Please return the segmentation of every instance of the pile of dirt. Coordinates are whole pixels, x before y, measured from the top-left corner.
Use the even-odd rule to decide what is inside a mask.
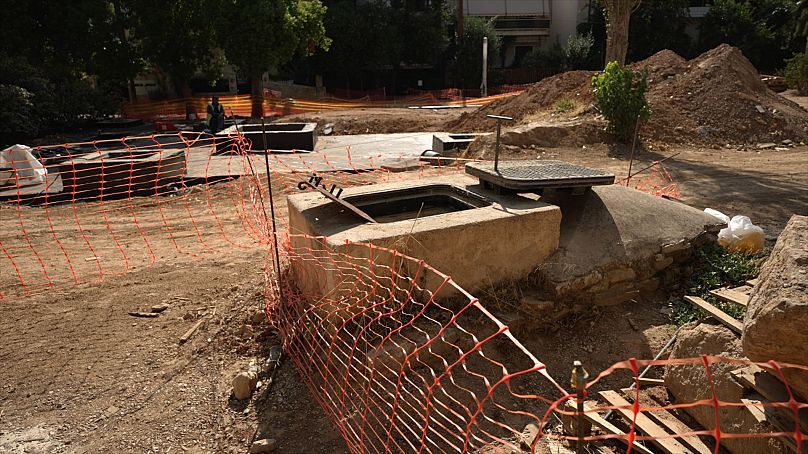
[[[742,143],[775,142],[785,139],[802,139],[808,136],[808,113],[797,105],[769,90],[762,81],[758,72],[738,48],[724,44],[688,62],[668,76],[650,80],[648,98],[654,113],[644,129],[644,135],[667,142],[709,142]]]
[[[669,50],[664,50],[640,62],[632,64],[632,69],[646,69],[649,75],[647,97],[653,112],[652,116],[641,132],[642,137],[672,143],[729,143],[736,144],[780,141],[786,139],[797,141],[808,137],[808,112],[796,104],[769,90],[754,67],[737,48],[724,44],[688,61]],[[558,100],[567,97],[587,106],[574,114],[585,122],[597,118],[591,87],[592,72],[572,71],[542,80],[522,94],[495,102],[469,113],[448,124],[449,129],[456,132],[492,130],[492,123],[484,117],[489,114],[513,116],[517,121],[528,122],[535,118],[537,113],[550,110]]]
[[[538,111],[550,109],[557,101],[566,96],[581,104],[591,104],[594,99],[590,88],[592,76],[596,73],[588,71],[570,71],[546,78],[535,84],[528,90],[515,96],[498,100],[484,106],[474,111],[464,113],[456,120],[447,124],[449,131],[461,131],[465,132],[480,131],[490,131],[493,127],[494,122],[484,116],[489,115],[500,115],[509,116],[518,121],[530,114]]]

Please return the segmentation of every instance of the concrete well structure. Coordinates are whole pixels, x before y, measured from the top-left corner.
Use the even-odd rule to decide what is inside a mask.
[[[346,189],[340,197],[379,216],[376,224],[365,221],[315,191],[292,195],[288,199],[292,254],[292,270],[299,287],[307,296],[315,298],[336,293],[371,294],[375,291],[374,282],[388,280],[387,288],[397,288],[402,275],[419,280],[419,289],[438,289],[444,278],[399,258],[385,249],[374,249],[372,245],[390,249],[420,259],[449,276],[461,287],[470,292],[503,281],[524,278],[558,249],[562,213],[558,207],[539,201],[537,196],[519,195],[501,196],[482,188],[475,179],[464,175],[456,175],[412,181],[381,184]],[[435,206],[426,198],[415,202],[421,206],[405,208],[409,213],[390,213],[390,207],[410,203],[401,199],[401,193],[430,195],[437,193],[445,200],[452,199],[451,206]],[[444,286],[436,298],[455,296],[450,286]]]
[[[225,138],[240,134],[251,141],[251,149],[265,151],[270,150],[302,150],[313,151],[317,142],[316,123],[268,123],[263,126],[259,124],[246,124],[234,125],[216,134],[217,138]],[[229,145],[226,140],[217,141],[217,151],[221,152],[229,150]]]

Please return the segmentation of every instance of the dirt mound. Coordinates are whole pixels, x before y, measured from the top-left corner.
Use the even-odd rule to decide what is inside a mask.
[[[647,96],[653,110],[652,116],[643,131],[643,135],[670,142],[715,142],[742,143],[773,142],[785,139],[801,139],[808,136],[808,113],[795,104],[769,90],[762,81],[756,69],[737,48],[724,44],[703,54],[679,68],[672,67],[669,74],[657,71],[656,78],[652,75]],[[659,54],[648,59],[655,59]]]
[[[449,131],[461,131],[465,132],[478,131],[488,131],[493,128],[494,122],[484,117],[487,115],[501,115],[513,117],[517,121],[534,112],[551,108],[555,102],[565,96],[569,97],[581,104],[588,104],[592,102],[593,96],[590,88],[592,76],[596,73],[587,71],[571,71],[552,76],[542,80],[523,93],[512,97],[495,101],[474,111],[464,113],[456,120],[447,124]]]
[[[737,48],[724,44],[688,62],[671,50],[663,50],[645,60],[630,65],[635,69],[646,69],[649,73],[647,97],[652,108],[652,117],[641,131],[643,137],[673,143],[737,143],[777,142],[784,139],[802,140],[808,137],[808,112],[796,104],[770,91],[762,81],[756,69]],[[544,79],[522,94],[495,102],[469,113],[448,124],[449,129],[456,132],[491,130],[494,124],[485,118],[486,114],[507,115],[523,122],[533,121],[539,112],[551,110],[555,102],[564,97],[569,97],[585,108],[575,114],[582,119],[593,118],[598,114],[592,106],[591,78],[594,73],[582,71],[572,71]]]

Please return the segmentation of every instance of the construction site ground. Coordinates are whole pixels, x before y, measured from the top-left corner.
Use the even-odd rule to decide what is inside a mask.
[[[244,326],[253,322],[263,303],[265,251],[259,248],[226,255],[211,255],[194,258],[164,258],[149,267],[137,266],[121,277],[25,297],[6,298],[0,305],[0,365],[0,452],[175,452],[180,453],[247,452],[254,437],[277,439],[279,453],[338,453],[346,450],[341,437],[308,392],[290,361],[284,358],[269,390],[265,384],[247,405],[231,399],[231,378],[254,357],[265,355],[271,345],[280,343],[276,333],[264,323],[245,335]],[[808,214],[808,147],[802,146],[785,151],[657,147],[637,152],[634,170],[676,153],[681,153],[663,164],[680,187],[682,202],[698,208],[712,207],[730,215],[745,214],[764,229],[770,246],[792,213]],[[631,357],[651,358],[675,330],[664,311],[668,300],[661,294],[658,299],[599,309],[563,320],[556,329],[516,334],[548,368],[559,383],[567,383],[572,360],[581,360],[591,372],[598,372],[614,362]],[[619,178],[627,175],[629,152],[625,147],[598,145],[584,148],[529,149],[510,157],[556,159],[612,170]],[[170,308],[157,318],[133,318],[128,312],[166,301]],[[162,207],[167,215],[183,216],[185,206],[166,198]],[[20,225],[13,216],[1,216],[0,238]],[[208,319],[186,344],[177,341],[202,316]],[[213,202],[231,203],[223,194],[228,183],[210,187]],[[602,385],[618,389],[628,385],[628,377],[612,376]],[[396,114],[421,119],[422,111],[403,111]],[[400,175],[418,179],[418,171]],[[365,111],[367,121],[379,111]],[[331,111],[321,117],[342,115]],[[355,132],[390,132],[386,129]],[[276,209],[286,211],[283,200]]]

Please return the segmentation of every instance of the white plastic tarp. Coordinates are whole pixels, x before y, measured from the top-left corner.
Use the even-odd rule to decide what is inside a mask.
[[[11,168],[15,171],[19,185],[37,184],[46,182],[47,169],[35,158],[31,151],[31,148],[24,145],[17,144],[0,151],[0,168]]]

